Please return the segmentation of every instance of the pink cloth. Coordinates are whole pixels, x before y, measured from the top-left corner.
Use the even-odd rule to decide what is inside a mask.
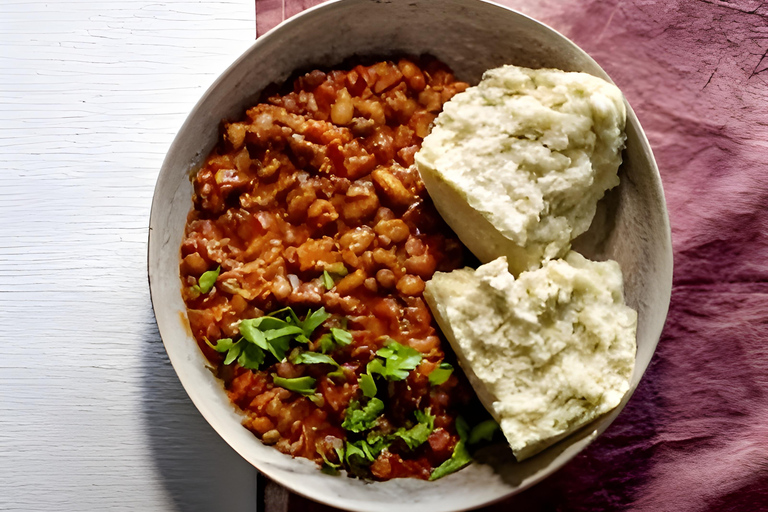
[[[548,511],[629,510],[641,512],[768,511],[768,225],[765,210],[768,206],[768,2],[751,0],[508,0],[500,2],[541,20],[567,35],[595,58],[622,89],[647,132],[659,164],[671,218],[675,263],[672,302],[666,327],[655,356],[641,384],[625,410],[603,436],[554,476],[525,493],[487,510]],[[260,34],[286,17],[321,2],[309,0],[256,0],[257,26]]]

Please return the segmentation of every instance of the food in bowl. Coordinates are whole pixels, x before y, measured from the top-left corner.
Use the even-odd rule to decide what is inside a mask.
[[[501,257],[474,270],[470,268],[435,274],[426,286],[425,297],[480,398],[500,425],[518,462],[532,456],[618,405],[628,390],[635,359],[637,313],[624,304],[622,273],[616,261],[594,262],[571,250],[564,259],[545,261],[540,269],[522,272],[517,279],[509,273],[506,258]]]
[[[247,110],[245,119],[223,123],[221,142],[194,177],[193,207],[182,244],[183,295],[197,344],[212,362],[232,401],[247,416],[243,425],[282,452],[316,461],[327,471],[345,469],[352,476],[385,480],[403,477],[435,479],[462,468],[471,461],[468,445],[491,440],[499,426],[480,406],[450,348],[443,342],[423,295],[428,285],[428,301],[482,401],[498,420],[517,457],[521,461],[616,405],[628,388],[631,365],[599,366],[606,351],[583,349],[602,334],[599,326],[585,327],[578,315],[607,315],[608,323],[621,317],[604,299],[621,294],[621,275],[615,263],[592,263],[571,252],[565,260],[548,261],[566,251],[572,238],[588,228],[596,201],[615,184],[623,141],[623,102],[616,106],[613,90],[584,77],[572,78],[510,66],[489,72],[477,88],[455,79],[438,60],[401,60],[326,72],[310,71],[293,81],[293,90],[266,94],[266,100]],[[508,271],[504,256],[476,271],[459,268],[470,262],[465,248],[432,205],[428,189],[449,222],[482,211],[490,212],[488,226],[477,232],[491,240],[505,237],[513,245],[492,247],[516,262],[509,268],[542,270],[523,272],[517,281]],[[618,363],[634,360],[633,312],[620,303],[625,341],[632,337],[631,347],[619,347]],[[545,371],[530,363],[531,354],[515,354],[535,343],[532,354],[550,352]],[[518,239],[504,231],[505,211],[520,230]],[[523,299],[535,295],[537,284],[550,308]],[[498,328],[486,338],[478,323],[485,320]],[[494,179],[505,186],[496,199],[491,191]],[[567,379],[581,372],[584,387]],[[434,117],[448,104],[429,136]],[[460,222],[460,236],[474,229]],[[522,319],[531,323],[517,330]]]
[[[272,91],[241,120],[223,123],[221,141],[193,177],[194,196],[181,249],[182,290],[193,335],[225,386],[230,399],[245,415],[244,425],[261,440],[288,454],[313,460],[331,471],[344,468],[352,475],[381,480],[404,477],[435,479],[469,463],[465,443],[470,433],[462,414],[487,431],[489,416],[482,409],[440,335],[422,296],[424,284],[434,273],[464,267],[469,254],[436,212],[412,161],[441,106],[469,84],[455,80],[448,67],[433,59],[403,59],[324,72],[317,69],[296,78],[290,91]]]
[[[484,263],[506,255],[513,274],[539,267],[542,261],[564,256],[574,238],[589,229],[598,203],[606,191],[619,184],[618,172],[625,140],[626,111],[622,94],[617,87],[593,75],[550,69],[532,69],[508,65],[486,71],[480,83],[459,95],[447,104],[415,158],[420,172],[439,212],[470,250]]]

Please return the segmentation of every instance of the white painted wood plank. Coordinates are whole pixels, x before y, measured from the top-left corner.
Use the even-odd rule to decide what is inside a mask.
[[[251,43],[255,33],[253,1],[194,2],[190,0],[97,2],[90,0],[49,2],[35,1],[0,2],[0,323],[3,327],[0,343],[0,510],[214,510],[255,511],[255,471],[217,437],[189,401],[167,360],[153,319],[146,277],[146,244],[150,202],[155,180],[166,149],[190,108],[220,72]]]

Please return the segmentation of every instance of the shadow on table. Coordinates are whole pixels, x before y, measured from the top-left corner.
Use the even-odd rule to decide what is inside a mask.
[[[163,346],[152,311],[149,308],[141,342],[141,351],[143,355],[142,408],[144,428],[157,469],[158,475],[171,498],[176,510],[184,512],[222,510],[234,512],[256,512],[256,470],[226,444],[201,416],[185,392],[172,367]]]

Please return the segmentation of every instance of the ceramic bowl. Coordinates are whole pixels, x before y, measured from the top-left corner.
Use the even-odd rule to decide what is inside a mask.
[[[637,357],[630,392],[618,408],[545,451],[522,463],[517,463],[507,447],[499,445],[478,455],[479,462],[435,482],[401,479],[375,483],[323,474],[311,461],[289,457],[264,444],[241,425],[242,416],[231,406],[220,381],[214,378],[191,334],[180,291],[180,246],[191,201],[190,171],[199,166],[216,142],[221,118],[239,118],[267,84],[285,81],[294,70],[320,66],[332,66],[353,55],[432,54],[449,65],[459,79],[475,84],[486,69],[509,63],[531,67],[553,67],[571,71],[583,71],[607,79],[606,73],[584,52],[561,34],[530,18],[503,7],[478,0],[343,0],[323,4],[287,21],[258,39],[209,89],[189,115],[170,148],[159,175],[152,206],[148,256],[151,293],[158,326],[170,360],[193,403],[224,440],[265,475],[301,495],[343,509],[365,511],[452,511],[474,508],[512,495],[547,477],[580,452],[614,420],[629,399],[651,359],[664,323],[670,298],[672,271],[670,231],[659,175],[649,144],[634,113],[628,107],[626,160],[621,169],[622,184],[607,195],[590,232],[582,236],[576,247],[594,259],[611,258],[619,261],[625,276],[626,301],[639,312]]]

